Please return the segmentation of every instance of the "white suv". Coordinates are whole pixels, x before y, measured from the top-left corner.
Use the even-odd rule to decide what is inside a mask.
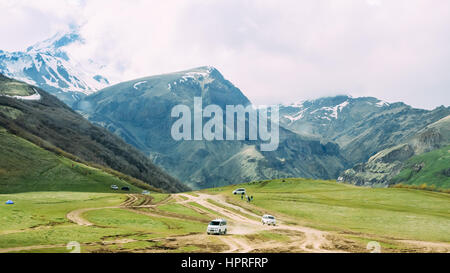
[[[237,195],[246,194],[246,190],[243,188],[239,188],[233,191],[234,196],[235,195]]]
[[[265,225],[263,224],[271,225],[275,226],[276,224],[276,220],[274,216],[270,215],[264,215],[262,218],[262,224]]]
[[[212,221],[211,221],[208,226],[207,229],[207,234],[224,234],[224,236],[227,232],[227,224],[226,220],[222,219],[216,219]]]

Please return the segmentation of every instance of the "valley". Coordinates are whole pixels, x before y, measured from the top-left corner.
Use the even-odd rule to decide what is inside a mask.
[[[288,253],[450,253],[450,98],[449,63],[450,1],[386,1],[382,0],[346,1],[209,1],[97,1],[73,0],[23,1],[0,0],[0,145],[0,253],[150,253],[154,255],[130,255],[119,262],[118,255],[96,255],[61,255],[94,257],[96,265],[141,264],[171,272],[214,271],[276,272],[285,267],[301,270],[310,265],[360,270],[354,260],[381,270],[422,264],[445,265],[444,255],[432,255],[433,263],[401,255],[380,255],[392,260],[389,266],[376,255],[284,255]],[[67,265],[85,266],[84,262],[67,261]],[[235,253],[231,255],[210,255],[206,253]]]
[[[54,192],[36,192],[9,194],[0,194],[0,200],[14,200],[15,204],[11,206],[2,203],[0,207],[3,223],[0,232],[0,252],[69,252],[65,245],[70,241],[80,242],[82,252],[276,252],[368,252],[367,243],[376,240],[381,246],[382,252],[449,252],[450,204],[448,194],[406,189],[377,189],[363,188],[327,181],[300,179],[281,179],[268,181],[258,181],[238,185],[177,194],[152,193],[148,196],[136,193]],[[206,234],[207,223],[214,218],[226,218],[230,226],[227,235],[215,236]],[[254,196],[254,201],[249,203],[231,193],[236,187],[243,187]],[[263,226],[260,220],[262,214],[273,214],[278,220],[277,226]]]
[[[370,252],[379,247],[381,252],[450,252],[449,148],[450,142],[449,124],[450,108],[442,106],[432,110],[415,109],[403,103],[388,103],[371,97],[355,98],[348,96],[326,97],[289,105],[279,105],[280,122],[269,126],[277,130],[277,149],[268,151],[264,149],[265,142],[248,136],[234,141],[217,141],[226,137],[219,132],[232,131],[222,110],[236,104],[247,110],[254,107],[248,98],[215,68],[208,66],[127,81],[98,90],[107,83],[80,86],[77,77],[71,79],[80,89],[67,89],[39,82],[39,77],[47,77],[52,68],[42,66],[38,75],[7,71],[14,79],[0,75],[0,220],[0,252],[69,252],[80,247],[80,252],[141,252],[148,253],[187,252],[236,253],[255,252],[288,253]],[[203,139],[194,141],[175,139],[171,136],[171,127],[178,117],[170,114],[174,106],[184,105],[189,117],[196,104],[213,105],[218,109],[213,118],[221,122],[213,126],[217,140]],[[76,42],[77,36],[57,36],[45,43],[29,49],[27,54],[14,53],[25,60],[63,51],[53,45]],[[220,236],[206,235],[206,226],[215,218],[227,219],[229,233]],[[244,187],[254,200],[248,202],[231,193],[236,187]],[[278,221],[276,226],[261,225],[261,217],[266,214],[274,215]],[[252,129],[244,111],[241,131],[261,129],[261,122]],[[59,62],[59,71],[70,68],[68,63]],[[199,125],[209,118],[200,116]],[[42,64],[55,63],[48,58]],[[35,86],[20,81],[32,82]]]

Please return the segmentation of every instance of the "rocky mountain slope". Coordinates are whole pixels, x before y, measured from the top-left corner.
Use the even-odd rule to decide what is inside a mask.
[[[83,43],[83,40],[78,33],[78,29],[74,28],[66,33],[58,33],[49,39],[29,47],[25,51],[11,52],[7,52],[0,50],[0,74],[22,81],[41,88],[46,91],[56,96],[61,100],[70,106],[76,101],[83,97],[109,85],[108,80],[103,76],[99,74],[101,70],[101,66],[92,61],[88,64],[82,64],[76,61],[67,49],[71,45]]]
[[[431,111],[413,108],[401,102],[392,104],[370,97],[354,98],[347,96],[336,96],[301,102],[296,104],[280,106],[280,123],[287,128],[302,135],[316,137],[324,141],[331,141],[336,143],[341,147],[344,157],[353,164],[366,161],[377,152],[404,142],[415,135],[426,126],[450,114],[450,107],[439,107]]]
[[[367,162],[357,164],[352,168],[343,172],[338,181],[359,185],[370,186],[387,186],[398,183],[411,184],[425,183],[430,186],[434,183],[435,186],[446,188],[450,188],[450,159],[449,155],[450,135],[450,115],[442,119],[425,127],[406,142],[381,151],[370,158]]]
[[[192,141],[175,141],[171,136],[171,127],[175,120],[171,115],[171,108],[179,104],[187,105],[192,109],[195,96],[202,97],[204,106],[214,104],[225,110],[225,105],[247,105],[251,103],[240,90],[222,76],[218,70],[211,67],[202,67],[184,71],[139,79],[112,86],[84,98],[75,104],[74,108],[94,122],[105,127],[151,157],[156,164],[162,167],[171,174],[195,188],[202,188],[236,183],[247,181],[283,177],[335,178],[339,172],[348,166],[337,145],[302,136],[280,127],[280,141],[278,149],[272,152],[262,152],[260,148],[261,141],[208,141],[204,140]]]
[[[59,154],[68,155],[73,159],[96,164],[105,168],[109,168],[141,180],[155,187],[170,191],[181,191],[189,189],[153,164],[150,159],[133,147],[103,128],[94,125],[72,110],[55,97],[38,88],[0,75],[0,126],[6,129],[10,132],[39,146]]]

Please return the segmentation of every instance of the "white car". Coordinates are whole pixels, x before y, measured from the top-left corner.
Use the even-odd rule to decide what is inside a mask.
[[[143,193],[141,194],[146,195],[150,195],[150,191],[146,190],[145,190],[141,192]]]
[[[268,224],[266,225],[271,225],[275,226],[276,224],[276,220],[274,216],[270,215],[264,215],[262,218],[262,223],[263,225]]]
[[[111,185],[111,189],[113,190],[117,190],[120,188],[116,185]]]
[[[225,235],[227,232],[227,224],[226,220],[222,219],[215,219],[210,222],[207,228],[207,234],[217,234],[221,235],[221,234]]]
[[[233,191],[234,196],[235,195],[247,194],[246,193],[246,192],[245,188],[239,188]]]

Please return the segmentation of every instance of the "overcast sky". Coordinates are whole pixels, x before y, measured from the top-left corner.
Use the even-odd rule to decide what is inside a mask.
[[[119,81],[206,65],[215,66],[256,104],[285,103],[337,94],[348,94],[354,96],[373,96],[390,102],[403,101],[413,106],[430,109],[440,105],[449,105],[450,97],[450,0],[316,0],[304,1],[226,0],[222,1],[204,0],[157,1],[119,0],[0,0],[0,49],[10,51],[21,50],[66,28],[70,25],[81,25],[81,33],[87,44],[74,49],[75,54],[82,60],[92,59],[106,65],[109,76],[115,81]]]

